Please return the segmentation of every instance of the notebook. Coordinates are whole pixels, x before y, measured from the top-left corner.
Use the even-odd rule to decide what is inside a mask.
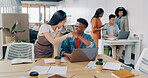
[[[67,67],[65,66],[34,66],[29,72],[35,71],[39,73],[40,74],[55,74],[66,75],[67,71]]]
[[[115,71],[111,73],[111,75],[117,78],[128,78],[136,76],[132,73],[124,69],[123,70]]]

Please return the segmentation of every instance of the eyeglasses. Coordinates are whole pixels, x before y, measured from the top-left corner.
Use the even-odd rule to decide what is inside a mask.
[[[75,25],[75,27],[80,28],[86,28],[84,27],[80,27],[82,26]]]

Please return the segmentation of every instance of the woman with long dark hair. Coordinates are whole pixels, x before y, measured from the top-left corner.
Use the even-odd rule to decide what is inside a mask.
[[[48,58],[53,56],[53,52],[55,57],[56,56],[58,55],[58,50],[60,42],[61,42],[65,39],[69,37],[73,37],[73,34],[71,33],[65,35],[60,37],[62,26],[65,24],[67,17],[65,12],[61,10],[57,10],[59,11],[56,11],[53,15],[51,19],[48,23],[43,24],[40,28],[38,35],[37,40],[35,44],[34,53],[35,51],[35,58]]]
[[[92,39],[94,39],[95,44],[96,42],[97,48],[98,46],[98,39],[102,38],[101,37],[101,32],[100,28],[102,27],[102,23],[100,19],[103,15],[104,14],[104,10],[101,8],[100,8],[96,10],[95,14],[91,20],[92,27],[91,34]]]
[[[128,20],[127,15],[127,11],[123,8],[125,7],[118,7],[115,12],[116,16],[116,20],[115,23],[120,27],[118,28],[122,31],[129,31]]]

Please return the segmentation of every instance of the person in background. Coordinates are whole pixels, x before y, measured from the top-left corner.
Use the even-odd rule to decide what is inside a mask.
[[[35,54],[35,58],[48,58],[53,56],[53,52],[55,57],[56,56],[58,55],[58,50],[60,42],[61,42],[65,39],[69,37],[73,37],[73,34],[71,33],[65,35],[60,37],[62,27],[65,23],[67,18],[65,17],[67,17],[65,12],[61,10],[59,10],[55,12],[52,17],[50,21],[49,22],[44,24],[40,27],[36,43],[35,44],[34,50]]]
[[[95,48],[96,46],[95,42],[93,40],[90,35],[84,33],[84,32],[88,25],[88,23],[85,19],[81,18],[80,18],[78,19],[77,20],[77,21],[75,25],[73,35],[75,37],[71,38],[66,38],[61,44],[60,50],[60,54],[61,56],[65,56],[69,58],[71,58],[72,53],[73,49],[84,48]]]
[[[32,30],[37,31],[39,31],[40,25],[39,27],[39,23],[35,23],[32,29]]]
[[[115,23],[120,27],[118,28],[122,31],[129,31],[129,27],[128,23],[127,12],[124,8],[125,7],[118,7],[115,12],[116,16],[116,20]]]
[[[109,38],[113,38],[117,39],[117,37],[120,31],[117,24],[115,22],[115,15],[111,14],[110,16],[109,14],[109,23],[108,23],[103,27],[107,29],[108,30],[103,30],[103,37]],[[124,46],[122,45],[112,45],[110,46],[112,49],[112,57],[117,60],[119,61],[120,58],[122,54]],[[117,55],[116,54],[116,47],[120,47],[119,48]]]
[[[104,13],[104,10],[102,8],[98,8],[100,9],[97,9],[94,16],[92,17],[91,22],[92,25],[91,34],[92,39],[94,39],[94,41],[96,44],[98,48],[98,39],[102,38],[101,37],[101,32],[100,28],[102,27],[102,23],[100,19],[100,17],[101,19]]]

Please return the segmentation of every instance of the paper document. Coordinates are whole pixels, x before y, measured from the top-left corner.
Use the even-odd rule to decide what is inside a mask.
[[[109,62],[107,62],[103,64],[103,69],[118,70],[120,70],[121,64],[117,63]]]
[[[44,62],[47,63],[55,63],[55,59],[44,59]],[[64,58],[61,58],[61,62],[66,62]]]
[[[105,62],[107,63],[103,63],[103,69],[116,70],[120,70],[121,66],[121,64],[112,62]],[[95,63],[97,62],[93,61],[90,61],[88,65],[85,67],[88,68],[96,69],[96,64]]]
[[[96,64],[95,63],[97,62],[93,61],[90,61],[88,65],[85,67],[88,68],[96,69]]]
[[[28,72],[30,72],[35,71],[39,73],[40,74],[53,74],[66,75],[67,69],[67,67],[65,66],[63,67],[59,66],[35,66],[31,69],[32,70]]]

